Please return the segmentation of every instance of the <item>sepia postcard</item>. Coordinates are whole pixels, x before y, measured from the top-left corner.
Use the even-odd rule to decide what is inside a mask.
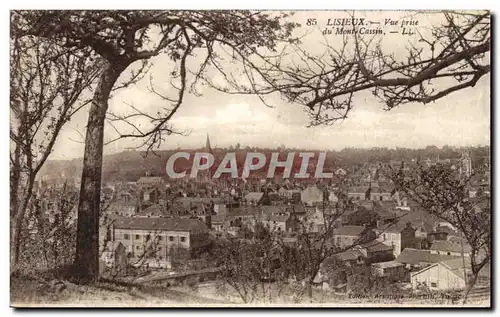
[[[265,11],[213,10],[198,11],[126,10],[10,10],[10,304],[16,307],[491,307],[491,168],[490,133],[491,15],[489,11]]]

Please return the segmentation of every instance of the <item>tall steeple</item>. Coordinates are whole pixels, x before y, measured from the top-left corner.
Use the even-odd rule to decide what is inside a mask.
[[[212,151],[211,147],[208,133],[207,132],[206,145],[206,149],[205,147],[206,152],[211,153],[212,153]]]
[[[210,169],[200,171],[200,173],[198,173],[198,181],[205,182],[209,181],[212,177],[212,168],[208,168]],[[211,147],[208,133],[207,132],[206,143],[204,151],[204,152],[208,153],[213,154],[212,149]],[[208,161],[208,157],[202,157],[201,160],[202,163],[206,163]]]

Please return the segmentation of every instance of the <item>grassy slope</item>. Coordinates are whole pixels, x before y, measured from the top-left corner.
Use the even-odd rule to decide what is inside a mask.
[[[175,289],[158,286],[124,286],[106,282],[101,282],[94,286],[88,286],[76,285],[66,281],[50,280],[39,278],[11,277],[11,307],[59,307],[63,306],[78,307],[152,307],[220,306],[231,306],[231,303],[219,299],[202,297],[202,295],[186,288]],[[323,298],[322,303],[302,303],[297,306],[348,306],[352,307],[375,306],[446,306],[457,307],[446,302],[418,300],[402,303],[382,300],[368,303],[366,299],[343,299],[339,300]],[[478,299],[468,305],[476,307],[487,307],[490,303],[485,299]],[[280,304],[277,306],[294,306],[298,304]],[[258,302],[248,306],[258,305]],[[336,303],[328,303],[332,300]]]

